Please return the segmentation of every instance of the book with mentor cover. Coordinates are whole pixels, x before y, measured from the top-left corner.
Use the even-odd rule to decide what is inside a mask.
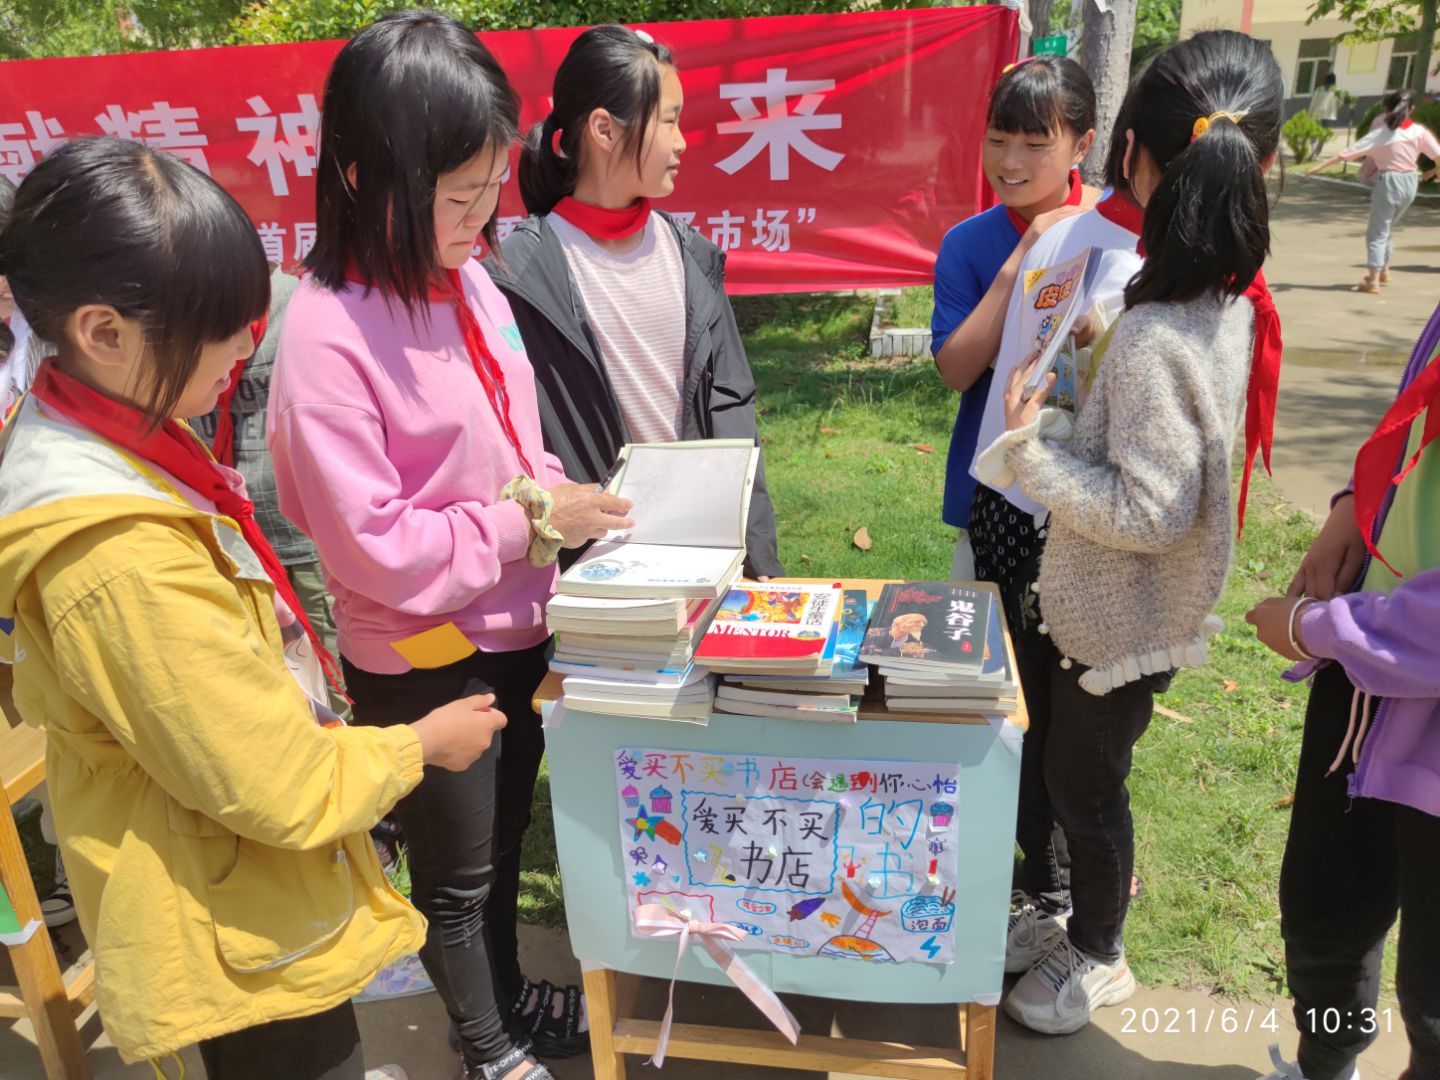
[[[775,671],[802,674],[828,673],[834,664],[842,593],[840,585],[758,583],[744,582],[733,587],[724,597],[697,649],[695,661],[715,671],[733,673]]]
[[[869,626],[860,655],[862,661],[892,670],[979,672],[983,669],[992,598],[988,591],[964,584],[932,581],[885,585],[872,611]]]
[[[596,543],[560,577],[557,589],[561,595],[595,597],[719,598],[739,575],[745,556],[745,532],[760,450],[751,440],[725,439],[625,445],[606,490],[633,503],[628,515],[635,523],[630,529],[613,531]]]

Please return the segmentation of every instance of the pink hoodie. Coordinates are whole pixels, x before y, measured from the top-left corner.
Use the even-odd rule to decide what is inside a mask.
[[[297,289],[284,320],[269,398],[268,428],[280,510],[315,541],[333,598],[341,653],[362,670],[389,675],[411,668],[391,643],[452,621],[480,649],[491,652],[521,650],[545,639],[543,608],[554,589],[555,567],[533,568],[526,559],[530,536],[527,518],[518,503],[498,501],[502,487],[524,471],[497,418],[467,354],[456,315],[449,301],[429,304],[429,321],[413,325],[402,307],[354,284],[335,294],[307,278]],[[533,374],[507,302],[478,263],[471,260],[461,271],[466,296],[505,375],[513,423],[526,458],[542,473],[536,481],[547,488],[565,480],[558,459],[543,450]]]

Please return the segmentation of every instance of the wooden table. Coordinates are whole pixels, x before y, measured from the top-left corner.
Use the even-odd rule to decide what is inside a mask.
[[[72,970],[68,984],[61,972],[48,932],[44,928],[40,907],[11,808],[44,780],[45,736],[39,729],[24,725],[0,731],[0,794],[5,798],[0,810],[0,878],[23,927],[34,918],[42,920],[42,927],[24,944],[8,948],[19,986],[0,988],[0,1018],[29,1018],[34,1025],[38,1047],[49,1080],[90,1080],[91,1070],[74,1020],[94,999],[94,966],[90,961]]]
[[[572,944],[583,967],[596,1080],[624,1080],[627,1054],[652,1055],[661,1024],[633,1017],[641,976],[669,978],[675,963],[675,946],[631,938],[624,889],[623,853],[613,827],[616,797],[612,781],[596,782],[592,769],[619,748],[657,743],[689,751],[715,751],[726,743],[765,748],[768,753],[884,759],[902,760],[913,746],[962,764],[962,790],[957,810],[966,843],[956,922],[956,962],[938,974],[928,965],[874,965],[853,961],[746,953],[747,962],[775,991],[805,993],[846,1000],[950,1004],[957,1009],[958,1049],[802,1034],[794,1047],[777,1032],[675,1022],[666,1057],[922,1080],[992,1080],[996,1011],[1002,979],[1019,771],[1019,738],[1028,723],[1023,701],[1014,717],[892,713],[879,699],[863,702],[856,725],[841,725],[717,715],[709,726],[569,712],[546,732],[556,832]],[[537,691],[535,707],[553,724],[562,693],[562,678],[552,673]],[[681,979],[728,986],[716,969],[688,956],[681,964]],[[885,581],[844,581],[875,596]],[[823,965],[825,986],[815,986],[805,965]]]

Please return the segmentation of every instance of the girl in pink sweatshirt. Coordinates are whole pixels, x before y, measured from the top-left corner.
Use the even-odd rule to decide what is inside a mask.
[[[533,375],[507,303],[470,254],[481,235],[493,249],[496,207],[518,121],[518,100],[494,58],[460,23],[435,13],[405,12],[378,20],[341,49],[327,78],[317,168],[317,237],[282,333],[269,402],[269,428],[280,509],[315,540],[335,609],[344,673],[357,724],[385,726],[408,722],[478,680],[491,688],[510,722],[501,754],[489,753],[463,774],[432,772],[394,811],[407,838],[414,902],[431,922],[421,957],[452,1018],[464,1057],[461,1076],[493,1080],[540,1080],[551,1075],[514,1044],[514,1003],[530,997],[517,960],[516,918],[521,848],[544,742],[530,701],[548,666],[543,609],[554,587],[556,554],[624,525],[625,502],[567,482],[557,460],[543,449]]]

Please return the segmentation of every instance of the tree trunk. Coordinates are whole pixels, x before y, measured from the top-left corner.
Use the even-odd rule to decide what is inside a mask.
[[[1029,11],[1033,26],[1032,41],[1050,36],[1050,30],[1053,6],[1053,0],[1030,0]]]
[[[1429,73],[1432,60],[1433,45],[1437,24],[1437,4],[1440,0],[1421,0],[1421,21],[1418,44],[1410,83],[1417,104],[1424,100]]]
[[[1097,107],[1095,144],[1081,167],[1086,182],[1097,184],[1102,181],[1111,135],[1129,80],[1131,51],[1138,5],[1137,0],[1111,0],[1109,12],[1102,12],[1094,0],[1075,0],[1084,4],[1083,31],[1080,53],[1080,63],[1090,75],[1096,91]],[[1432,5],[1438,0],[1425,0]]]

